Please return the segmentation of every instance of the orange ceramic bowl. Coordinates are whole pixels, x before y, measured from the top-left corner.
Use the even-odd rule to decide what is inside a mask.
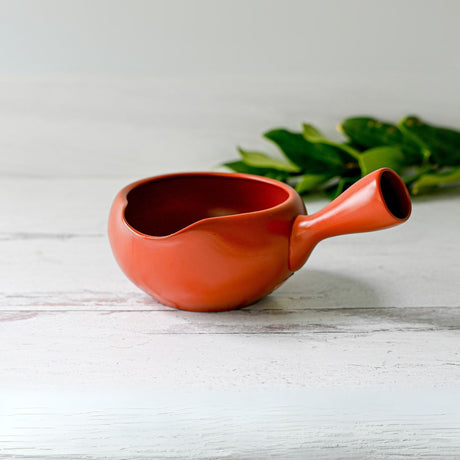
[[[229,310],[250,304],[273,291],[303,265],[314,247],[321,239],[340,234],[375,230],[403,223],[410,216],[411,204],[406,188],[397,174],[389,169],[382,169],[372,173],[359,181],[321,211],[311,216],[307,216],[303,201],[291,187],[276,180],[243,174],[217,173],[186,173],[166,175],[141,180],[124,187],[115,198],[110,212],[108,229],[111,246],[115,257],[122,270],[137,286],[165,305],[193,311],[216,311]]]

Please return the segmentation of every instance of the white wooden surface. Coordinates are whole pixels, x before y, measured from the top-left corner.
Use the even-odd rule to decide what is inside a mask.
[[[301,120],[315,121],[328,132],[341,117],[355,113],[375,113],[394,118],[411,111],[428,114],[437,121],[460,125],[459,103],[440,85],[437,94],[428,91],[432,77],[426,76],[407,86],[394,77],[391,93],[373,93],[371,82],[336,79],[256,80],[247,79],[173,80],[44,77],[30,78],[1,77],[0,94],[0,458],[119,459],[188,458],[460,458],[460,255],[457,232],[460,227],[460,193],[457,187],[415,200],[412,219],[403,226],[375,234],[351,235],[320,243],[305,267],[271,296],[244,310],[217,314],[182,313],[158,304],[131,285],[113,261],[106,236],[106,218],[112,198],[123,185],[138,178],[176,170],[206,170],[235,155],[233,145],[263,147],[258,133],[277,124],[295,127]],[[315,197],[306,204],[311,212],[321,208],[326,201]]]

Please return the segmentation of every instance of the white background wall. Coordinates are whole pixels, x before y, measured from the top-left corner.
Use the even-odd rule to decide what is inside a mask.
[[[102,175],[139,177],[183,170],[208,170],[237,156],[236,145],[277,154],[277,149],[259,136],[266,130],[279,125],[298,130],[302,121],[314,123],[330,136],[338,136],[334,126],[344,117],[367,114],[394,121],[412,112],[434,123],[460,126],[460,1],[450,0],[317,0],[187,0],[0,0],[0,173],[19,175]]]
[[[460,2],[455,0],[264,0],[124,0],[0,0],[0,73],[42,73],[63,72],[124,74],[129,72],[158,75],[201,75],[234,74],[281,75],[342,72],[373,74],[381,72],[415,72],[444,75],[460,72],[459,48],[460,44]]]

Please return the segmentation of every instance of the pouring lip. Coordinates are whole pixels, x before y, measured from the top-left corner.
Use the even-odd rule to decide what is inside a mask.
[[[275,213],[281,209],[288,207],[296,200],[300,198],[297,192],[290,186],[278,180],[250,174],[240,173],[214,172],[206,172],[199,171],[195,172],[188,172],[164,174],[156,176],[153,176],[138,180],[127,185],[117,194],[122,198],[123,202],[121,211],[123,224],[135,235],[144,239],[159,240],[163,240],[177,236],[194,228],[200,225],[204,222],[209,222],[227,220],[236,220],[250,216],[263,215],[269,213]],[[243,179],[271,184],[284,190],[288,194],[286,199],[277,205],[258,210],[229,215],[210,217],[198,220],[182,228],[177,231],[166,235],[156,236],[141,232],[128,223],[125,214],[129,201],[128,194],[136,188],[150,182],[165,180],[184,177],[217,177]]]

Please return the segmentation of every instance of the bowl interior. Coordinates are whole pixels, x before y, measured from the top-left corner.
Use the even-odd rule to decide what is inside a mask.
[[[289,198],[289,193],[281,186],[255,179],[221,175],[188,175],[172,176],[152,180],[141,184],[130,191],[127,196],[128,203],[125,212],[125,219],[130,226],[142,233],[154,236],[165,236],[176,232],[202,219],[258,211],[270,208],[280,204]]]

